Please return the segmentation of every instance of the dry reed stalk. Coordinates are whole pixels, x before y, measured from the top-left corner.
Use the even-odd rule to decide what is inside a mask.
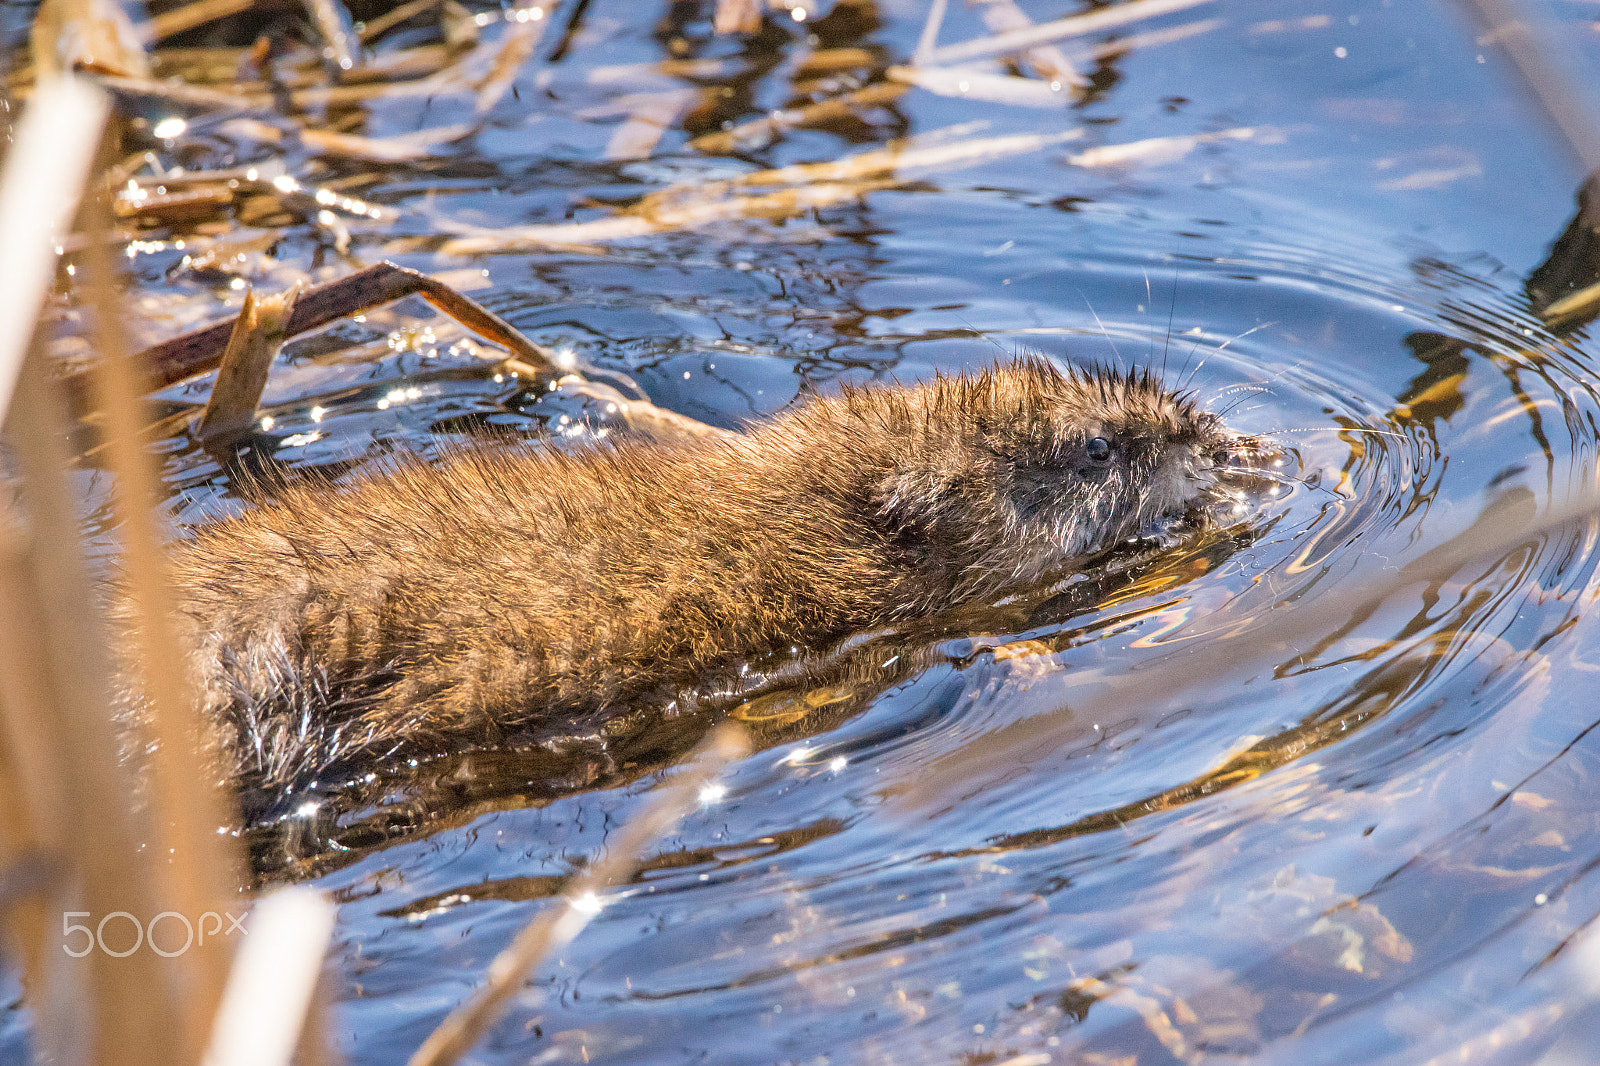
[[[1018,106],[1065,107],[1079,97],[1062,90],[1066,83],[1058,80],[1047,83],[1034,79],[1000,75],[979,68],[959,66],[945,67],[917,63],[909,66],[890,66],[884,74],[890,81],[919,87],[941,95],[982,100]],[[1209,19],[1099,43],[1081,54],[1092,60],[1107,59],[1142,49],[1170,43],[1207,32],[1222,25],[1222,19]]]
[[[297,285],[285,292],[257,299],[253,289],[248,291],[221,360],[218,376],[195,428],[203,440],[222,440],[240,435],[249,428],[267,381],[270,368],[286,337],[288,322],[302,288]]]
[[[471,124],[455,124],[447,126],[426,128],[408,133],[379,138],[310,128],[297,131],[301,144],[318,155],[355,161],[385,164],[421,160],[437,155],[440,149],[475,132],[478,126]]]
[[[72,559],[61,559],[62,544],[76,545],[76,517],[62,501],[65,461],[56,439],[60,423],[29,424],[41,410],[23,382],[18,403],[23,410],[8,421],[18,468],[33,481],[25,515],[0,514],[0,671],[0,726],[4,735],[6,861],[10,870],[19,862],[44,861],[61,870],[61,882],[39,896],[12,904],[8,918],[21,952],[41,1049],[80,1061],[109,1061],[110,1049],[92,1037],[131,1022],[137,1033],[137,1014],[151,1002],[119,992],[109,959],[92,960],[63,971],[71,961],[55,950],[52,918],[87,904],[105,914],[140,902],[140,884],[131,884],[114,899],[117,856],[134,861],[131,835],[115,810],[85,833],[82,824],[111,808],[105,789],[119,793],[114,755],[107,776],[93,775],[82,792],[73,771],[104,766],[115,744],[102,727],[98,753],[73,750],[85,735],[73,726],[90,721],[94,695],[78,674],[62,687],[63,653],[75,649],[88,625],[86,596],[48,603],[48,583],[72,580]],[[64,229],[84,180],[105,113],[104,99],[81,86],[51,78],[38,91],[24,115],[0,192],[0,257],[8,283],[0,299],[0,420],[19,376],[55,256],[50,244],[52,232]],[[134,961],[123,968],[144,970],[146,995],[160,997],[160,976]],[[67,875],[90,872],[87,886],[68,895]],[[45,634],[61,634],[60,644]]]
[[[235,201],[234,191],[224,186],[212,186],[144,196],[137,199],[119,195],[112,205],[117,220],[138,222],[147,225],[168,225],[178,222],[216,217],[222,209]]]
[[[1052,45],[1040,45],[1020,52],[1019,63],[1047,82],[1057,82],[1080,92],[1088,87],[1088,79],[1078,72],[1065,54]],[[990,32],[996,34],[1025,31],[1035,27],[1033,21],[1011,0],[978,0],[979,15]]]
[[[1095,45],[1086,52],[1092,58],[1098,60],[1111,58],[1135,51],[1171,43],[1208,32],[1223,25],[1223,20],[1213,18],[1183,24],[1174,27],[1131,35]]]
[[[480,116],[486,114],[510,88],[513,79],[530,57],[541,39],[556,5],[556,0],[535,0],[535,2],[510,9],[504,13],[506,30],[499,39],[480,42],[452,64],[429,78],[396,87],[399,92],[422,95],[441,95],[464,92],[475,95],[474,114]]]
[[[360,52],[360,43],[356,35],[349,12],[339,0],[304,0],[305,6],[324,43],[324,55],[331,67],[340,73],[354,69]]]
[[[1153,165],[1175,161],[1187,155],[1200,145],[1226,140],[1244,141],[1277,131],[1242,127],[1202,134],[1153,138],[1121,144],[1098,146],[1070,156],[1068,161],[1073,165],[1086,168],[1121,167],[1134,164]]]
[[[155,15],[136,27],[145,44],[150,44],[223,18],[249,10],[256,0],[196,0],[196,2]]]
[[[1465,6],[1474,11],[1487,28],[1487,37],[1504,47],[1524,85],[1559,132],[1569,149],[1589,175],[1600,172],[1600,127],[1583,104],[1586,97],[1548,57],[1559,51],[1541,23],[1516,0],[1464,0]]]
[[[308,290],[295,304],[281,339],[286,339],[408,295],[419,295],[462,325],[513,353],[503,363],[508,370],[534,380],[545,379],[564,389],[614,406],[618,420],[628,428],[662,437],[724,437],[729,433],[651,403],[632,382],[580,367],[575,360],[563,360],[528,339],[486,308],[440,280],[388,263],[380,263],[347,278]],[[219,365],[244,313],[233,318],[170,340],[137,354],[133,360],[151,376],[150,387],[162,387]],[[90,392],[92,372],[82,372],[66,379],[81,396]],[[586,372],[604,380],[587,380],[581,375]]]
[[[339,280],[309,289],[298,298],[286,328],[286,339],[411,295],[418,295],[485,339],[505,347],[513,356],[547,374],[566,372],[550,351],[532,342],[498,316],[452,288],[424,274],[385,261]],[[222,321],[142,350],[135,358],[146,370],[151,388],[162,388],[218,366],[239,316]],[[74,389],[87,388],[87,374],[79,374],[66,379]]]
[[[138,621],[134,636],[154,725],[146,809],[129,808],[135,790],[122,763],[111,715],[113,674],[107,639],[82,553],[66,438],[70,423],[38,343],[18,367],[17,349],[32,331],[43,292],[50,226],[71,214],[105,112],[103,101],[83,88],[42,84],[17,135],[18,149],[31,146],[41,122],[49,124],[53,150],[13,152],[0,193],[0,230],[9,237],[0,256],[25,268],[7,296],[13,305],[27,292],[36,301],[0,319],[0,396],[14,397],[5,422],[22,508],[0,503],[0,827],[7,885],[23,898],[7,901],[5,918],[21,950],[28,998],[36,1019],[35,1040],[47,1060],[71,1063],[192,1064],[200,1062],[229,960],[215,938],[194,952],[194,925],[203,931],[237,889],[241,868],[218,829],[229,822],[198,744],[199,724],[169,633],[162,556],[153,519],[158,483],[140,440],[139,387],[120,347],[106,204],[92,201],[84,208],[85,260],[102,358],[91,383],[100,400],[111,466],[117,475],[115,502],[126,543],[124,571]],[[190,928],[188,941],[175,951],[162,951],[154,940],[157,919],[169,915]],[[105,941],[105,920],[118,917],[135,925],[132,948]],[[44,169],[54,181],[21,182],[39,202],[17,195],[16,171]],[[78,94],[76,111],[51,108],[62,93]],[[37,216],[36,224],[11,224],[19,203]],[[303,953],[311,970],[320,968],[321,942]],[[272,972],[243,975],[270,983]]]
[[[415,79],[435,73],[447,64],[452,53],[448,45],[440,44],[427,44],[388,52],[375,56],[344,76],[341,80],[346,86],[372,82],[380,89],[386,88],[390,83]]]
[[[71,1034],[92,1026],[91,980],[80,969],[58,980],[64,961],[51,942],[52,917],[78,905],[67,898],[62,880],[71,868],[75,797],[65,790],[53,678],[38,638],[43,624],[34,581],[31,535],[40,531],[37,523],[26,521],[0,498],[0,868],[15,888],[4,910],[5,923],[20,957],[36,1021],[35,1038],[43,1051],[66,1061],[77,1041]],[[8,282],[0,288],[0,426],[4,424],[56,258],[52,240],[66,227],[84,184],[107,112],[103,95],[67,79],[48,79],[25,110],[0,181],[0,275]],[[58,883],[27,891],[17,880],[19,872],[31,864],[55,868]]]
[[[869,69],[882,64],[878,54],[868,49],[859,47],[838,47],[818,50],[810,53],[801,58],[794,69],[795,78],[802,79],[808,76],[849,69]],[[669,73],[668,64],[662,63],[663,73]]]
[[[49,678],[40,659],[22,653],[31,643],[29,634],[36,630],[36,612],[32,611],[24,531],[12,515],[0,509],[0,648],[9,652],[0,657],[0,805],[0,868],[9,883],[27,863],[49,863],[62,873],[67,865],[63,846],[72,833],[65,821],[72,804],[60,793],[52,733],[53,709],[44,697],[49,691]],[[62,894],[58,885],[49,890],[28,892],[14,886],[0,905],[0,912],[29,986],[46,989],[53,984],[44,976],[59,962],[50,939],[52,903]],[[50,1035],[39,1041],[47,1053],[62,1053],[60,1033],[69,1032],[81,1014],[74,1004],[61,1002],[62,997],[29,997],[39,1031]]]
[[[1115,5],[1022,29],[935,49],[921,59],[924,63],[936,65],[949,65],[968,60],[1029,49],[1054,41],[1101,32],[1139,21],[1191,8],[1213,0],[1134,0],[1130,3]]]
[[[738,125],[728,130],[698,136],[689,142],[689,147],[707,154],[724,154],[749,144],[769,141],[786,129],[811,127],[855,115],[858,110],[891,103],[905,92],[903,85],[878,82],[837,96],[798,108],[780,111]]]
[[[1541,316],[1547,323],[1560,324],[1577,319],[1594,311],[1600,304],[1600,282],[1579,290],[1551,303],[1541,312]]]
[[[86,916],[92,924],[119,911],[143,921],[170,907],[151,860],[138,846],[148,836],[129,808],[133,788],[121,763],[108,711],[111,673],[106,641],[78,539],[78,516],[68,476],[72,461],[63,441],[68,419],[35,354],[24,366],[7,423],[7,435],[25,491],[27,532],[14,545],[3,590],[14,631],[6,634],[6,670],[18,663],[35,664],[27,705],[15,705],[9,692],[3,708],[11,739],[24,735],[16,716],[27,713],[43,726],[27,759],[56,785],[36,802],[58,804],[68,832],[51,844],[62,853],[67,871],[63,892],[51,896],[47,932],[63,937],[47,944],[45,973],[28,974],[28,996],[44,1023],[41,1035],[74,1042],[67,1062],[160,1066],[196,1061],[195,1048],[186,1044],[188,1001],[184,1000],[186,957],[167,959],[146,949],[119,958],[92,948],[83,959],[66,959],[63,916]],[[62,1037],[48,1021],[65,1014],[75,1019]]]
[[[936,47],[938,34],[947,11],[948,0],[933,0],[913,54],[912,63],[919,65],[925,63]]]
[[[292,886],[262,897],[252,910],[247,933],[218,1009],[203,1066],[288,1066],[298,1047],[308,1050],[313,1061],[326,1062],[326,1046],[318,1037],[313,1007],[327,943],[335,923],[336,909],[315,890]]]
[[[789,217],[856,199],[868,193],[901,185],[900,178],[843,182],[821,182],[777,192],[653,207],[645,214],[626,214],[590,222],[511,227],[497,233],[473,234],[450,239],[440,249],[447,254],[465,256],[523,251],[533,248],[567,249],[582,253],[601,254],[603,244],[668,232],[745,219]]]
[[[12,388],[32,340],[32,328],[49,288],[56,261],[55,240],[67,230],[96,153],[108,109],[104,94],[73,79],[53,79],[41,85],[33,94],[19,124],[0,181],[0,278],[6,279],[0,287],[0,425],[4,424]]]
[[[211,112],[268,112],[274,103],[269,93],[241,95],[228,91],[170,81],[162,81],[129,75],[104,74],[96,77],[97,83],[119,96],[136,102],[158,100],[180,109],[192,109]]]
[[[1059,80],[1048,83],[1035,79],[994,73],[986,70],[966,67],[890,66],[885,75],[891,81],[906,85],[913,85],[935,94],[1017,106],[1048,108],[1065,108],[1078,98],[1072,93],[1064,90],[1065,83]]]
[[[628,119],[611,134],[604,152],[604,158],[608,160],[646,159],[653,153],[663,135],[674,125],[696,95],[695,91],[686,89],[651,93],[638,100],[630,110]]]
[[[44,0],[31,28],[30,39],[34,70],[37,77],[44,78],[69,73],[79,69],[148,79],[150,70],[141,35],[128,16],[114,0]]]
[[[718,35],[739,34],[754,34],[760,31],[762,23],[762,7],[761,0],[717,0],[713,18],[713,32]]]
[[[171,622],[174,611],[161,535],[156,518],[164,498],[154,462],[146,449],[143,372],[123,347],[112,253],[104,243],[92,241],[83,256],[96,317],[95,338],[99,356],[91,371],[92,392],[101,415],[106,459],[115,479],[113,506],[123,543],[122,574],[132,612],[128,649],[135,653],[148,722],[150,809],[162,864],[162,909],[194,917],[223,911],[244,880],[244,867],[231,836],[219,834],[219,828],[239,820],[208,767],[203,744],[204,728]],[[229,958],[220,945],[181,956],[188,972],[182,989],[184,1061],[196,1061],[207,1038],[208,1023],[225,981]],[[109,206],[97,199],[86,204],[87,232],[109,229]]]
[[[971,127],[960,126],[937,130],[828,162],[796,164],[781,168],[753,172],[725,182],[675,186],[643,197],[635,210],[646,217],[670,203],[695,204],[709,192],[734,187],[781,185],[805,185],[818,182],[847,182],[896,175],[916,169],[944,170],[1034,151],[1083,137],[1081,128],[1044,134],[1016,134],[985,138],[952,139],[951,135]]]
[[[672,828],[700,802],[701,791],[727,763],[749,752],[749,735],[742,727],[729,723],[717,727],[676,772],[651,795],[644,809],[609,837],[606,853],[575,877],[558,902],[537,915],[492,963],[485,986],[441,1023],[410,1059],[408,1066],[450,1066],[480,1039],[530,972],[544,958],[568,945],[600,909],[599,893],[629,878],[637,868],[644,848]]]
[[[364,24],[360,30],[360,36],[363,43],[369,43],[401,23],[440,6],[443,0],[408,0]]]

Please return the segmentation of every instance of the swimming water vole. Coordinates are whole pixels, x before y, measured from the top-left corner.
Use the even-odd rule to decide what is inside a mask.
[[[822,642],[1028,584],[1187,506],[1204,491],[1238,442],[1215,417],[1149,374],[1059,370],[1043,360],[1025,359],[972,375],[940,378],[922,385],[853,389],[807,402],[728,440],[617,443],[569,454],[527,446],[470,446],[436,464],[407,459],[341,487],[290,487],[238,517],[207,524],[172,550],[179,628],[228,775],[271,786],[305,780],[337,761],[464,737],[487,737],[543,716],[599,714],[647,695],[694,685],[755,656]]]

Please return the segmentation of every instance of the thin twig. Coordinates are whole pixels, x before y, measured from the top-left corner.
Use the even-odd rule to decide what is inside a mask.
[[[769,115],[740,124],[730,129],[697,136],[688,146],[706,154],[718,154],[753,146],[762,147],[787,129],[814,127],[856,114],[859,110],[889,104],[905,93],[905,86],[882,82],[876,82],[858,89],[797,108],[776,111]]]
[[[355,67],[360,52],[360,43],[355,33],[349,11],[340,0],[304,0],[305,5],[325,45],[324,54],[330,66],[338,73],[351,70]]]
[[[442,0],[409,0],[366,22],[359,31],[363,43],[370,43],[395,26],[439,6]]]
[[[828,162],[800,164],[747,174],[729,181],[675,185],[646,196],[622,213],[590,222],[542,224],[496,229],[462,227],[463,235],[446,242],[440,250],[457,256],[521,250],[531,246],[578,247],[742,218],[790,216],[895,186],[906,180],[906,172],[915,169],[951,170],[996,158],[1036,151],[1083,137],[1082,128],[1044,134],[1020,134],[942,142],[942,130]],[[761,185],[781,186],[776,191],[753,195],[741,195],[738,190]]]

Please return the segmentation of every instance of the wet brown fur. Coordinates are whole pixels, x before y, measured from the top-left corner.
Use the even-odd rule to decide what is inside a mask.
[[[572,455],[503,445],[468,448],[435,465],[407,459],[340,489],[293,487],[241,516],[206,525],[173,551],[173,570],[191,665],[234,775],[271,784],[306,780],[332,762],[360,753],[376,755],[428,738],[488,734],[557,713],[601,713],[653,692],[695,684],[756,655],[821,642],[1032,582],[1182,506],[1203,487],[1225,435],[1217,419],[1148,376],[1058,371],[1044,361],[1024,360],[971,376],[941,377],[921,387],[871,387],[808,402],[731,440],[604,445]],[[1112,460],[1096,464],[1085,443],[1098,435],[1114,446]]]

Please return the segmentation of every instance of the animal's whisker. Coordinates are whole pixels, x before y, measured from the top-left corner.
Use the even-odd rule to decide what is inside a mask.
[[[1176,295],[1178,276],[1178,269],[1174,264],[1173,272],[1171,297],[1169,301],[1169,319],[1163,344],[1162,367],[1163,377],[1166,372],[1175,315]]]
[[[1153,296],[1148,271],[1142,269],[1141,273],[1144,279],[1147,295],[1146,308],[1153,307]],[[1146,366],[1153,364],[1154,344],[1154,335],[1152,331],[1147,349]],[[1163,363],[1163,372],[1165,368]]]
[[[1373,427],[1332,425],[1316,427],[1302,427],[1274,430],[1272,435],[1295,433],[1331,432],[1338,433],[1343,432],[1362,433],[1380,436],[1385,436],[1408,441],[1412,439],[1409,435],[1396,431],[1378,429]]]
[[[1079,291],[1102,334],[1106,338],[1112,349],[1119,369],[1123,369],[1124,365],[1114,339],[1111,334],[1106,328],[1086,295]]]
[[[1242,393],[1234,401],[1215,412],[1220,419],[1235,411],[1239,405],[1259,394],[1272,391],[1264,386],[1238,386],[1226,391]]]
[[[1209,351],[1194,368],[1191,375],[1197,375],[1211,356],[1222,352],[1235,342],[1245,338],[1261,330],[1277,325],[1275,320],[1258,325],[1233,336],[1215,348]],[[1186,367],[1188,361],[1203,342],[1198,340],[1185,361]],[[1187,387],[1187,382],[1180,375],[1180,387]]]
[[[1315,492],[1320,492],[1337,499],[1348,499],[1349,497],[1318,481],[1314,482],[1309,474],[1293,472],[1278,467],[1243,464],[1229,464],[1216,467],[1211,471],[1215,486],[1233,479],[1242,479],[1271,482],[1276,484],[1297,486]]]
[[[1256,393],[1271,392],[1271,387],[1263,383],[1241,383],[1220,388],[1215,395],[1214,399],[1219,399],[1242,392]]]

